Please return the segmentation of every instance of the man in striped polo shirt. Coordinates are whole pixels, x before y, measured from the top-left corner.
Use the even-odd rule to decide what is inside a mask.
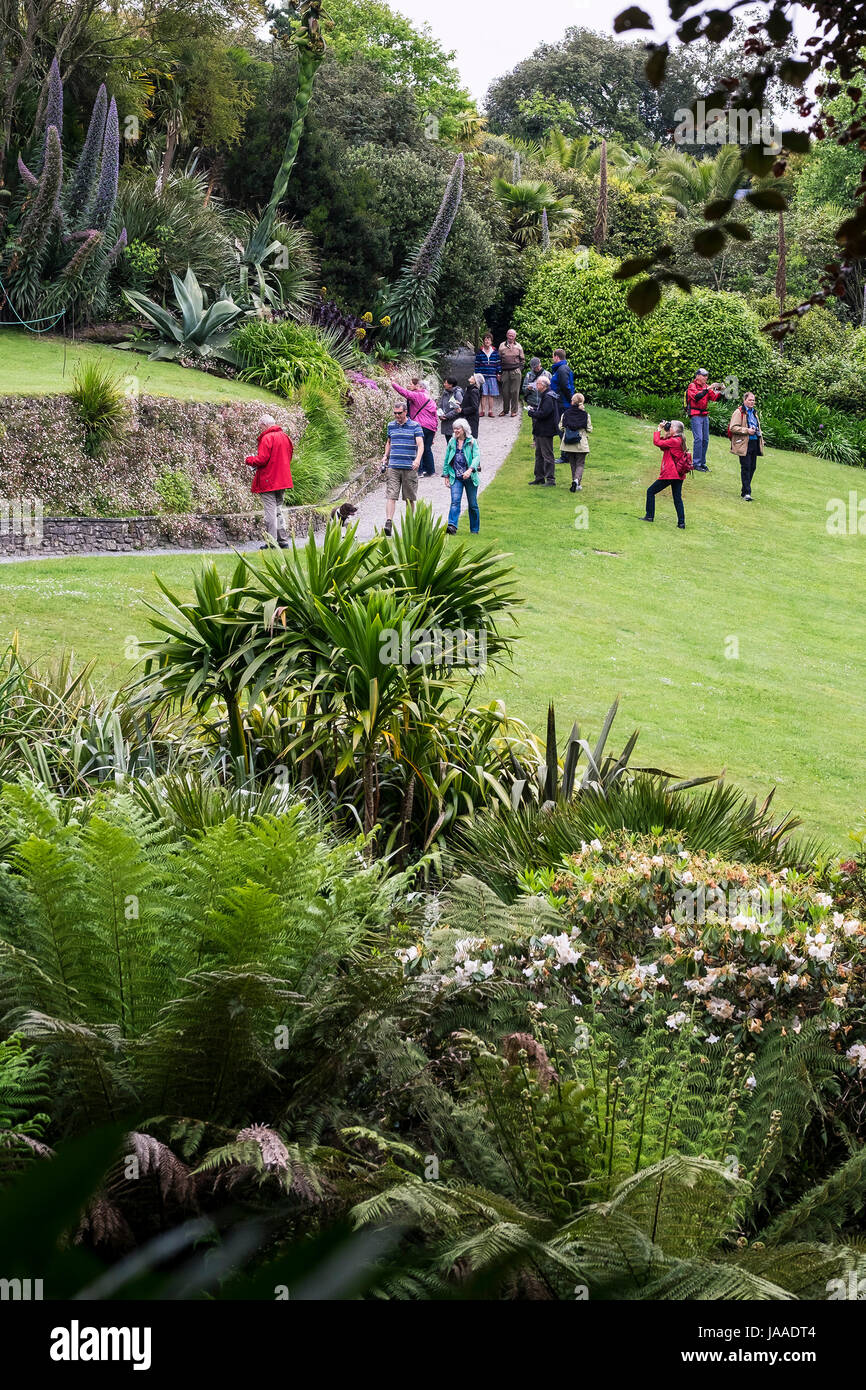
[[[424,437],[422,428],[417,422],[407,418],[406,402],[401,401],[394,405],[394,418],[387,428],[387,438],[381,471],[386,474],[386,519],[383,531],[387,537],[391,535],[396,503],[401,496],[414,511],[418,486],[418,472],[424,448]]]

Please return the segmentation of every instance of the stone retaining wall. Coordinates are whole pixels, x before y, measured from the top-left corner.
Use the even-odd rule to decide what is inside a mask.
[[[165,548],[228,548],[261,538],[264,534],[261,513],[246,513],[145,516],[116,518],[52,517],[39,518],[25,505],[20,514],[0,513],[0,555],[72,554],[92,551],[114,553]],[[284,507],[284,513],[289,534],[303,538],[313,529],[318,530],[324,526],[324,511],[313,507]]]

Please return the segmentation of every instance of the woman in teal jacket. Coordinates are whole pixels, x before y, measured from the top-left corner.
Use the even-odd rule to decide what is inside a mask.
[[[464,491],[467,501],[471,533],[478,533],[480,526],[480,516],[477,498],[480,468],[480,454],[477,440],[473,438],[467,420],[460,417],[453,422],[452,435],[447,446],[441,475],[451,491],[451,505],[447,525],[448,534],[456,534],[461,510]]]

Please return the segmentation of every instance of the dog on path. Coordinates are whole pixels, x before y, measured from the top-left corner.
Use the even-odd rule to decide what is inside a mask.
[[[357,507],[350,503],[346,502],[334,508],[330,514],[330,520],[338,519],[342,528],[344,528],[351,517],[357,514]]]

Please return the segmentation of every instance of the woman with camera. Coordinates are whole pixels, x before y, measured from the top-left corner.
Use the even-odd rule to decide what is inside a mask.
[[[684,422],[674,420],[661,422],[654,433],[653,442],[662,452],[662,462],[658,480],[648,488],[646,496],[646,510],[643,521],[654,522],[655,496],[669,486],[671,490],[679,529],[685,529],[685,517],[682,499],[682,484],[687,473],[693,469],[692,457],[684,445]]]

